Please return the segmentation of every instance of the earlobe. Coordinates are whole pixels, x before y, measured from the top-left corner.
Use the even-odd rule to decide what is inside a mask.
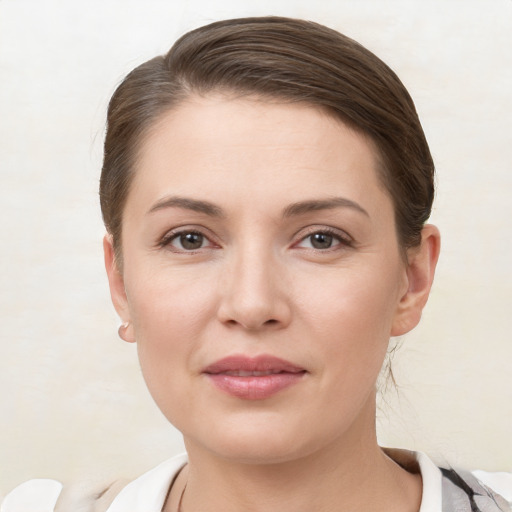
[[[133,335],[133,330],[130,321],[126,321],[119,326],[118,330],[118,334],[121,339],[127,342],[131,343],[135,342],[135,339]]]
[[[419,323],[423,309],[427,302],[432,284],[439,255],[440,249],[440,235],[439,230],[435,226],[427,224],[423,227],[421,245],[408,251],[408,260],[406,272],[407,276],[407,289],[401,298],[394,319],[391,332],[391,336],[399,336],[405,334],[410,331]]]
[[[116,311],[123,322],[118,332],[120,337],[127,342],[135,342],[133,331],[133,327],[131,323],[123,276],[119,268],[116,258],[111,235],[106,234],[103,240],[104,258],[105,266],[108,278],[111,297],[112,302]]]

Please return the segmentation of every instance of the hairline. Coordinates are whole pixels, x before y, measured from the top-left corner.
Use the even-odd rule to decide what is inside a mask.
[[[184,104],[193,102],[193,98],[201,98],[218,97],[229,101],[242,100],[256,103],[282,105],[297,105],[312,109],[341,125],[364,138],[371,148],[375,161],[375,172],[381,189],[387,194],[393,204],[393,218],[395,226],[395,231],[402,258],[407,261],[407,248],[401,239],[397,218],[397,206],[390,189],[390,180],[383,153],[373,136],[355,123],[333,109],[318,102],[295,98],[279,93],[264,93],[247,88],[224,85],[217,85],[208,89],[203,89],[190,85],[186,80],[180,80],[180,94],[174,97],[172,101],[142,127],[129,156],[129,180],[120,215],[120,227],[117,239],[113,238],[115,257],[119,267],[122,268],[122,240],[124,212],[133,188],[137,168],[141,161],[143,148],[150,137],[173,111],[177,110]]]

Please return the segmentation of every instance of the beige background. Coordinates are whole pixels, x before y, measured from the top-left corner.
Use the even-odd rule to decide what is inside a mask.
[[[48,0],[2,0],[0,4],[0,198],[1,204],[0,249],[0,494],[26,478],[42,476],[67,480],[87,476],[135,475],[182,449],[180,435],[167,424],[145,390],[133,347],[122,343],[116,336],[118,322],[110,303],[102,265],[101,238],[103,233],[96,192],[99,173],[106,103],[116,84],[127,71],[144,60],[168,49],[173,40],[188,29],[220,18],[247,15],[280,14],[313,19],[343,31],[375,51],[399,73],[415,99],[437,166],[439,191],[433,219],[443,232],[443,250],[434,291],[420,328],[404,338],[394,362],[400,392],[388,391],[378,417],[381,443],[425,450],[441,461],[492,470],[512,470],[512,341],[510,337],[512,288],[512,156],[512,0],[298,1],[273,0],[266,2],[230,0],[164,1],[90,0],[83,2]]]

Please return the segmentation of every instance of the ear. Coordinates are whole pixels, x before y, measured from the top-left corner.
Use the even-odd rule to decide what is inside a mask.
[[[134,342],[135,339],[129,311],[128,302],[125,289],[123,276],[116,259],[113,244],[112,235],[106,234],[103,239],[104,258],[105,266],[108,278],[112,303],[123,323],[123,328],[119,330],[119,334],[126,342]]]
[[[410,331],[419,323],[423,309],[427,302],[434,277],[435,270],[439,255],[440,249],[440,234],[438,229],[432,225],[425,225],[422,231],[421,246],[410,249],[407,254],[407,266],[406,270],[407,282],[407,289],[401,298],[396,312],[391,331],[391,336],[400,336]]]

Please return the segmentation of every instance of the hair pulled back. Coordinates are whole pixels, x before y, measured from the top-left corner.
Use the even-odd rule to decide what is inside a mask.
[[[430,215],[434,193],[434,164],[412,99],[395,73],[375,55],[355,41],[331,29],[313,22],[279,17],[262,17],[227,20],[210,24],[187,33],[178,40],[166,55],[151,59],[131,71],[118,87],[109,103],[103,165],[100,183],[100,199],[103,218],[108,232],[112,235],[116,254],[120,256],[123,211],[135,169],[138,150],[149,128],[163,115],[192,94],[204,95],[210,92],[223,91],[284,101],[306,103],[321,109],[369,137],[377,148],[380,163],[379,176],[393,201],[398,239],[403,250],[420,244],[422,227]]]

